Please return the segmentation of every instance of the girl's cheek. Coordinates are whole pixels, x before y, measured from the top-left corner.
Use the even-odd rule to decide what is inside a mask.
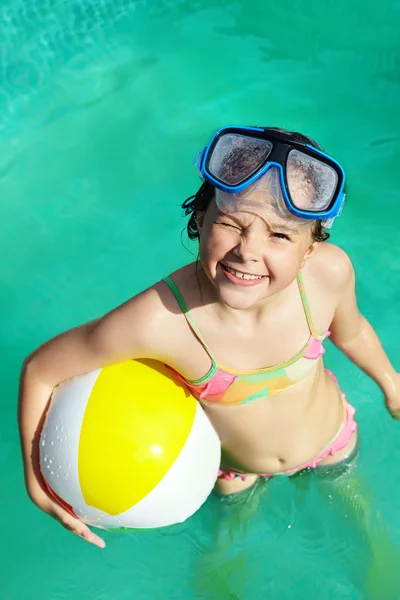
[[[278,247],[275,243],[275,246],[270,245],[265,254],[265,262],[268,268],[269,273],[273,279],[291,280],[296,276],[300,267],[301,261],[299,261],[298,252],[293,252],[290,248]]]
[[[208,254],[212,254],[220,252],[226,250],[230,245],[226,239],[221,236],[216,236],[210,235],[207,240],[204,246],[205,249]]]
[[[199,249],[202,260],[207,260],[211,259],[217,255],[220,251],[217,243],[213,240],[209,238],[209,239],[203,241],[200,245]]]

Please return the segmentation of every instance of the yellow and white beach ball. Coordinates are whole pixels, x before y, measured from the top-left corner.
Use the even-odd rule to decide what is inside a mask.
[[[154,528],[184,521],[200,508],[212,490],[217,478],[220,461],[220,442],[210,422],[196,400],[170,369],[158,362],[147,360],[130,360],[71,379],[57,387],[54,391],[40,439],[40,468],[50,490],[65,507],[87,524],[107,528]]]

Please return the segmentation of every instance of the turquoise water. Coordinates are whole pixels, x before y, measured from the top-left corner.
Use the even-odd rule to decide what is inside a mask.
[[[389,600],[400,598],[399,423],[393,422],[384,411],[380,390],[330,345],[326,361],[356,407],[361,434],[360,458],[353,476],[334,485],[307,474],[295,479],[276,479],[239,505],[227,506],[214,497],[187,523],[162,531],[106,534],[107,550],[101,551],[82,542],[30,504],[24,491],[16,421],[17,379],[22,358],[45,339],[66,328],[103,313],[191,259],[195,248],[180,234],[185,224],[179,208],[181,201],[196,190],[199,183],[191,161],[213,129],[227,123],[276,125],[301,131],[317,139],[345,165],[349,180],[349,201],[333,232],[333,241],[350,252],[358,274],[358,296],[361,309],[375,327],[394,364],[400,369],[398,312],[400,295],[398,162],[400,157],[398,105],[400,51],[399,47],[400,5],[398,0],[356,2],[303,0],[248,2],[244,0],[167,0],[91,2],[5,0],[0,9],[0,178],[2,268],[0,301],[4,414],[0,422],[0,468],[3,475],[0,498],[3,521],[0,574],[2,597],[8,600],[163,600],[167,598],[179,600],[296,600],[300,598]]]

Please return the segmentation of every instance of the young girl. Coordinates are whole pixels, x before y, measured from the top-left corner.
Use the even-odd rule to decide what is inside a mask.
[[[324,340],[330,335],[332,342],[381,387],[391,416],[400,418],[400,376],[392,367],[372,327],[357,309],[354,271],[346,252],[326,242],[329,236],[325,230],[343,210],[345,177],[341,166],[307,137],[273,128],[231,127],[219,130],[202,153],[198,166],[204,182],[195,196],[184,202],[190,238],[199,240],[199,260],[185,266],[101,318],[67,331],[44,344],[26,359],[21,377],[20,426],[27,489],[32,500],[42,509],[61,521],[68,529],[103,548],[105,543],[46,494],[38,468],[38,437],[53,388],[62,381],[109,364],[133,358],[152,358],[168,364],[186,383],[202,405],[221,439],[223,455],[217,491],[222,494],[233,494],[252,486],[261,477],[295,473],[302,469],[337,464],[355,453],[358,432],[353,407],[347,402],[333,374],[323,368]]]

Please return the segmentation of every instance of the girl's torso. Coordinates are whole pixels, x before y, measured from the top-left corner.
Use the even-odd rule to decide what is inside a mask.
[[[337,432],[341,417],[341,402],[338,388],[334,381],[326,375],[322,363],[322,344],[333,317],[334,301],[314,280],[312,266],[303,269],[303,275],[288,288],[285,300],[260,322],[256,319],[234,319],[220,311],[218,303],[207,300],[201,292],[209,285],[203,272],[196,272],[196,265],[192,264],[174,273],[168,283],[157,284],[174,316],[170,364],[189,384],[219,434],[223,448],[223,467],[239,469],[248,472],[278,472],[293,468],[315,456]]]

